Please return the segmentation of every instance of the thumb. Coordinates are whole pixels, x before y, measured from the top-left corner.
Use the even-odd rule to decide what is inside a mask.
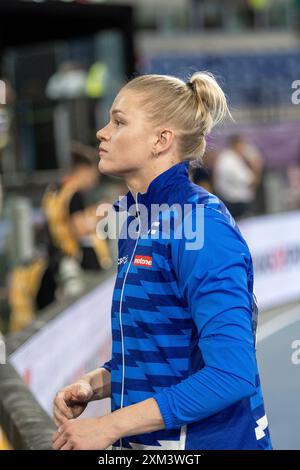
[[[75,393],[78,400],[85,400],[89,398],[91,394],[91,389],[89,385],[85,384],[79,384],[77,387],[77,388]]]
[[[74,385],[68,390],[66,392],[65,399],[69,401],[87,401],[91,395],[91,389],[89,385],[87,384],[79,383],[75,385]]]

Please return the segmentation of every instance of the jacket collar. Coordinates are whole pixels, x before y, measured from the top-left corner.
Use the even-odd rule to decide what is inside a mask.
[[[184,161],[173,166],[153,179],[145,193],[137,193],[137,202],[130,191],[122,198],[116,201],[113,205],[116,211],[124,210],[133,215],[136,213],[136,203],[145,205],[149,210],[152,204],[161,204],[166,202],[171,186],[175,186],[177,187],[184,183],[189,178],[188,171],[188,162]]]

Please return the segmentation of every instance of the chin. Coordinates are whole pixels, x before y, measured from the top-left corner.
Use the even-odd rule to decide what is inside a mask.
[[[118,176],[118,172],[115,171],[110,163],[102,159],[100,159],[98,166],[99,172],[104,175],[111,176]]]
[[[98,166],[99,172],[103,174],[107,174],[107,165],[104,161],[103,163],[103,159],[100,159]]]

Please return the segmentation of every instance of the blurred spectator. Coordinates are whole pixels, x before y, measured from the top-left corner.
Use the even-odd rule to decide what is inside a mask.
[[[67,62],[63,62],[59,67],[58,71],[54,75],[50,77],[46,87],[46,94],[48,98],[55,99],[72,99],[80,97],[85,96],[85,89],[87,77],[87,73],[84,69],[82,65],[76,62],[69,61]]]
[[[75,282],[80,276],[80,270],[95,271],[111,268],[112,264],[111,257],[107,240],[98,239],[96,233],[96,225],[98,221],[96,214],[96,207],[86,207],[84,193],[96,186],[99,176],[98,168],[95,163],[94,150],[82,144],[74,142],[72,146],[72,167],[60,184],[48,187],[43,198],[42,204],[46,215],[48,228],[48,249],[49,265],[47,271],[48,280],[45,284],[45,289],[40,292],[40,297],[50,301],[48,282],[54,286],[58,279],[63,282],[68,280],[69,294],[80,292],[80,286]],[[51,292],[53,298],[56,292]]]
[[[81,267],[86,270],[97,270],[110,267],[111,265],[107,242],[96,238],[96,225],[98,221],[96,214],[96,206],[87,208],[84,199],[84,193],[92,188],[97,184],[99,177],[99,173],[94,156],[94,150],[82,144],[76,142],[72,144],[72,168],[65,176],[60,184],[48,187],[44,196],[42,204],[47,218],[50,240],[50,249],[51,253],[58,252],[62,255],[76,257],[80,262]]]
[[[95,159],[95,151],[84,145],[73,142],[72,149],[73,165],[60,184],[47,188],[42,203],[47,220],[48,256],[37,255],[33,259],[27,260],[14,268],[10,274],[9,279],[10,331],[15,331],[23,328],[32,321],[38,311],[55,301],[60,290],[64,296],[79,294],[83,289],[82,276],[82,270],[96,271],[112,267],[112,261],[107,241],[98,239],[96,235],[96,225],[98,221],[96,214],[96,207],[86,207],[84,200],[83,193],[94,187],[97,183],[99,174]]]
[[[250,214],[256,195],[256,190],[260,182],[262,170],[262,159],[258,150],[247,142],[243,136],[239,135],[235,135],[230,138],[228,148],[221,152],[216,161],[214,171],[214,184],[216,193],[223,201],[233,216],[239,218]]]

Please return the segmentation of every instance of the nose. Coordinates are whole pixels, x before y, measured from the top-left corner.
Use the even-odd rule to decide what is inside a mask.
[[[109,140],[108,125],[107,125],[101,129],[97,131],[96,136],[96,138],[100,141],[107,141]]]

